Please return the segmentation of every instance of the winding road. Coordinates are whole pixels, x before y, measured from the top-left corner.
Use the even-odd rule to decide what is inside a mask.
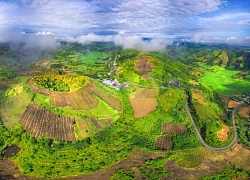
[[[202,138],[197,128],[190,112],[188,106],[188,97],[187,95],[186,106],[186,110],[190,119],[191,122],[196,134],[198,137],[202,145],[207,148],[211,150],[218,151],[225,150],[231,148],[238,141],[237,130],[235,118],[235,114],[237,113],[238,108],[244,105],[245,103],[243,102],[239,103],[237,107],[236,106],[232,113],[232,119],[234,130],[234,137],[230,144],[229,144],[226,146],[217,148],[215,147],[210,146],[207,144],[206,143]]]

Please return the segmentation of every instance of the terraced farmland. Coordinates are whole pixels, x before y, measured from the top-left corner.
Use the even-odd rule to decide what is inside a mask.
[[[113,95],[108,94],[105,92],[97,88],[94,83],[90,83],[89,86],[91,88],[92,92],[93,92],[99,97],[106,103],[110,106],[119,111],[123,110],[122,109],[122,103],[119,98],[118,98]]]
[[[25,130],[33,136],[36,137],[45,137],[47,134],[49,138],[56,138],[60,140],[62,140],[74,142],[76,141],[76,137],[75,137],[73,124],[76,120],[75,118],[54,114],[50,111],[43,108],[35,102],[32,102],[22,116],[19,121],[23,128]]]
[[[110,106],[119,111],[123,110],[122,109],[122,103],[119,98],[118,98],[113,95],[108,94],[105,92],[97,88],[93,82],[88,83],[87,85],[75,91],[71,92],[55,92],[46,90],[41,88],[32,82],[31,78],[27,84],[31,91],[35,93],[39,93],[50,96],[50,104],[55,107],[64,107],[69,106],[73,108],[71,109],[82,110],[87,110],[92,109],[97,107],[99,103],[99,99],[94,95],[96,95],[100,98],[106,103]]]

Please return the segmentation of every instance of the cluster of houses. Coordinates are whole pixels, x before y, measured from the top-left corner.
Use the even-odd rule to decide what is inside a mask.
[[[107,79],[103,79],[102,82],[104,84],[112,88],[113,88],[118,91],[122,88],[128,88],[129,84],[127,83],[120,83],[117,79],[111,80]]]

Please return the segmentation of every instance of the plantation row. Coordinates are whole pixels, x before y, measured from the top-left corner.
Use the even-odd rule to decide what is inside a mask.
[[[168,136],[161,136],[157,137],[155,145],[155,149],[164,150],[171,150],[173,146],[172,139],[172,137]]]
[[[22,126],[24,130],[25,130],[33,136],[36,137],[45,137],[47,134],[49,138],[56,138],[60,140],[70,141],[75,142],[76,138],[74,132],[74,128],[72,124],[74,121],[75,123],[75,118],[68,117],[60,115],[54,114],[50,111],[46,110],[36,103],[32,102],[28,107],[27,109],[20,119],[19,122]]]
[[[122,109],[122,103],[119,98],[116,97],[112,95],[108,94],[101,90],[97,88],[94,84],[95,83],[90,83],[89,86],[91,88],[92,92],[93,92],[99,97],[106,103],[115,109],[119,111],[123,110]]]
[[[73,108],[74,109],[80,109],[87,110],[92,109],[97,107],[99,103],[99,100],[93,95],[95,94],[99,97],[106,103],[115,109],[119,111],[123,110],[122,109],[122,102],[116,97],[112,95],[108,94],[101,90],[96,87],[94,83],[90,83],[88,84],[84,87],[77,90],[73,92],[68,93],[56,92],[49,91],[41,88],[35,84],[33,82],[31,78],[27,84],[31,91],[35,93],[39,93],[50,96],[50,104],[56,107],[64,107],[69,106]]]

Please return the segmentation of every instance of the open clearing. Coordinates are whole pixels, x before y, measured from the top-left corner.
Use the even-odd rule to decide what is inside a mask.
[[[224,141],[228,139],[228,134],[230,130],[229,127],[222,123],[219,124],[222,126],[222,129],[217,132],[218,137],[220,141]]]
[[[204,73],[205,76],[200,79],[199,81],[202,85],[206,86],[215,91],[226,95],[239,94],[250,91],[249,90],[250,84],[250,81],[246,80],[240,80],[231,78],[238,73],[241,71],[239,71],[231,70],[216,66],[206,66],[206,69]]]
[[[239,115],[244,118],[250,118],[250,107],[248,106],[244,106],[240,108],[238,112]]]
[[[149,113],[155,110],[158,104],[157,102],[156,95],[156,89],[146,89],[140,88],[131,94],[129,99],[131,104],[134,111],[134,118],[138,118],[147,116]]]
[[[146,75],[155,68],[155,65],[151,62],[150,62],[152,59],[152,57],[148,56],[144,56],[140,57],[140,58],[136,60],[135,65],[136,70],[139,74],[144,75]]]

